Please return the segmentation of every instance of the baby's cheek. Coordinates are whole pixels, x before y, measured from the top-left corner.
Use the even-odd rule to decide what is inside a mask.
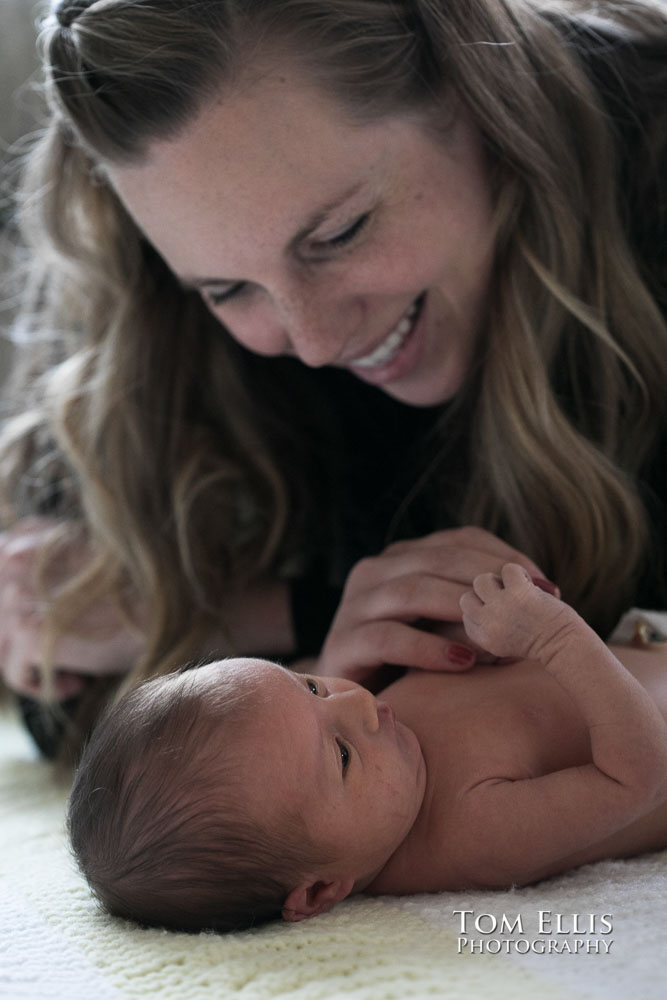
[[[408,789],[411,776],[407,774],[402,761],[398,761],[386,770],[380,769],[378,780],[382,798],[386,807],[398,812],[403,812],[405,807],[406,791]]]
[[[398,783],[396,777],[396,762],[385,756],[382,760],[375,759],[367,769],[368,780],[367,793],[367,802],[377,800],[382,801],[386,798],[393,798],[398,790]]]

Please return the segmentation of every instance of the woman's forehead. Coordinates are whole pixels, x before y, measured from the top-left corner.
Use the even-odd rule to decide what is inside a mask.
[[[220,100],[209,102],[178,136],[150,144],[147,158],[137,165],[106,166],[111,184],[148,239],[159,249],[177,275],[200,274],[216,248],[225,277],[245,273],[253,262],[274,244],[280,245],[306,223],[308,217],[355,184],[378,186],[403,143],[404,119],[389,119],[361,129],[346,119],[337,104],[298,82],[277,82],[272,86]]]

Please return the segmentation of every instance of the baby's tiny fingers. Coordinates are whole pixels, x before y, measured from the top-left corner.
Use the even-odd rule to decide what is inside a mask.
[[[479,613],[484,606],[484,602],[478,597],[474,591],[470,590],[463,594],[460,599],[460,606],[464,617],[463,620],[464,628],[466,623],[466,618],[476,621],[479,619]]]
[[[503,588],[503,582],[499,576],[493,573],[484,573],[477,576],[473,581],[473,588],[475,593],[481,601],[485,603],[493,599]]]
[[[506,563],[501,570],[502,580],[505,586],[519,585],[527,583],[533,583],[533,579],[523,567],[515,563]],[[547,591],[547,588],[542,585],[539,589]]]

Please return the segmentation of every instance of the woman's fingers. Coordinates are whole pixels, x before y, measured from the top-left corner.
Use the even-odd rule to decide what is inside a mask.
[[[42,685],[41,673],[35,665],[30,637],[23,635],[15,635],[10,643],[5,643],[3,661],[0,667],[2,678],[7,687],[17,693],[31,697],[39,697]]]
[[[535,562],[498,537],[478,527],[466,526],[466,527],[436,532],[418,539],[393,543],[385,551],[385,556],[401,555],[411,551],[434,549],[440,549],[439,558],[448,560],[456,576],[470,584],[475,575],[484,572],[500,572],[501,566],[508,562],[517,563],[525,568],[531,577],[543,578],[545,574]],[[476,572],[471,571],[474,563]]]
[[[396,551],[387,551],[379,556],[362,560],[351,571],[346,588],[351,587],[358,593],[370,589],[391,579],[417,573],[428,574],[443,580],[459,584],[466,589],[470,587],[474,578],[486,572],[499,573],[504,564],[503,555],[497,556],[482,550],[463,550],[444,545],[420,546],[415,545]],[[541,571],[529,560],[516,558],[520,565],[535,579],[543,578]]]
[[[369,676],[385,664],[433,670],[463,670],[473,665],[479,653],[479,661],[488,662],[493,659],[476,648],[460,625],[462,614],[460,600],[470,590],[473,580],[483,574],[497,574],[507,562],[515,562],[546,589],[556,589],[544,577],[540,567],[508,544],[479,528],[465,527],[433,533],[425,538],[394,543],[378,556],[363,559],[350,571],[339,608],[323,649],[318,668],[319,672],[335,674],[357,680],[362,676]]]
[[[4,578],[0,584],[0,674],[8,687],[18,693],[34,697],[39,694],[41,687],[41,674],[36,665],[39,661],[37,645],[42,623],[40,609],[30,588],[18,581],[15,573],[7,572],[6,565]]]
[[[11,530],[0,535],[0,675],[7,687],[18,693],[34,697],[50,695],[59,700],[77,695],[87,684],[87,675],[119,674],[129,669],[137,657],[141,643],[140,637],[121,616],[113,599],[103,600],[92,606],[77,621],[77,633],[60,634],[51,654],[55,667],[45,685],[42,667],[45,651],[45,632],[49,583],[60,582],[82,565],[87,552],[80,541],[64,541],[50,567],[50,576],[58,579],[42,582],[39,573],[43,546],[58,524],[50,519],[32,518],[17,523]]]
[[[475,664],[475,652],[463,645],[404,623],[393,621],[373,621],[343,635],[337,636],[334,644],[324,648],[318,667],[318,673],[352,678],[361,670],[374,669],[385,664],[435,671],[448,671],[455,672],[468,669]]]
[[[463,584],[440,577],[422,570],[412,569],[400,575],[392,576],[376,585],[356,593],[354,606],[349,608],[352,621],[388,620],[411,621],[421,618],[440,620],[455,620],[461,618],[459,603],[460,598],[467,588]]]
[[[56,670],[53,677],[54,691],[54,695],[57,700],[61,701],[76,697],[82,693],[87,685],[87,679],[84,675],[68,670]]]
[[[443,622],[461,621],[460,598],[470,587],[473,579],[486,572],[491,572],[488,553],[473,552],[465,554],[438,547],[414,548],[410,547],[397,554],[386,554],[359,562],[350,573],[336,621],[340,625],[344,619],[349,624],[364,620],[393,618],[403,621],[425,618]]]

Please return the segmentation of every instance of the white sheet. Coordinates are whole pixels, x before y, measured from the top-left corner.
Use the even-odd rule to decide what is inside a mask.
[[[192,936],[135,928],[98,912],[68,853],[62,826],[67,788],[55,784],[50,766],[38,760],[16,719],[0,719],[0,998],[7,1000],[218,1000],[235,997],[244,1000],[407,1000],[413,998],[520,1000],[663,1000],[667,993],[667,851],[627,861],[603,862],[530,887],[512,891],[431,895],[374,899],[354,898],[324,917],[294,925],[279,924],[225,937],[208,934]],[[473,917],[468,918],[475,951],[460,943],[460,909],[473,910],[482,930],[475,931]],[[551,911],[550,934],[539,928],[539,911]],[[561,953],[542,954],[551,940]],[[573,913],[585,933],[574,934]],[[588,932],[590,914],[595,915],[595,933]],[[507,931],[520,914],[523,926]],[[558,933],[556,914],[561,914],[562,933]],[[654,621],[665,628],[667,615]],[[578,953],[567,952],[578,939]]]

